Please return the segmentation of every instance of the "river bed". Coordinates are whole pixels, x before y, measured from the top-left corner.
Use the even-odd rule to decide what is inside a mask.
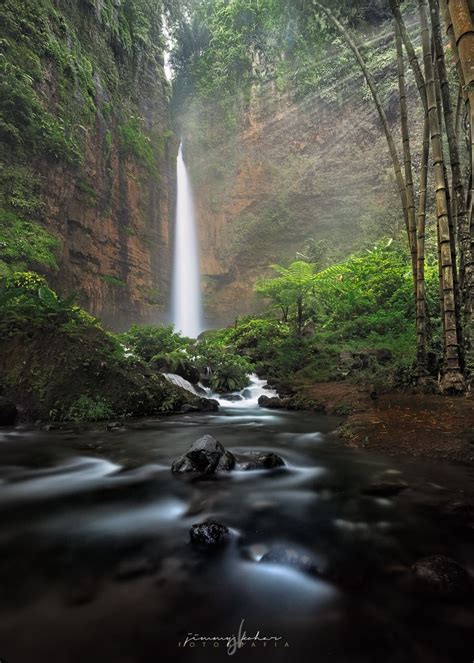
[[[444,504],[467,496],[474,477],[473,467],[443,462],[378,456],[345,448],[335,432],[338,420],[319,414],[260,409],[253,402],[228,404],[217,413],[185,415],[132,423],[117,430],[52,431],[4,428],[0,435],[1,585],[0,660],[9,663],[143,663],[174,660],[195,662],[228,659],[226,641],[209,639],[237,635],[240,625],[250,637],[260,634],[234,654],[241,659],[347,663],[472,661],[474,650],[472,603],[450,603],[414,593],[406,587],[406,570],[421,556],[446,553],[473,571],[474,535],[441,517]],[[171,462],[204,434],[214,435],[230,452],[271,451],[282,455],[287,467],[272,471],[238,472],[198,481],[171,475]],[[190,525],[209,519],[224,523],[234,532],[235,543],[212,554],[193,549],[189,541]],[[279,564],[258,562],[274,546],[289,546],[311,556],[323,573],[321,578]],[[404,480],[409,488],[390,498],[363,494],[365,488],[382,476]]]

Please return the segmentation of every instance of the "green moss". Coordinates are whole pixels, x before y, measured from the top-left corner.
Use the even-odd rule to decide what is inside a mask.
[[[36,264],[44,266],[57,270],[58,266],[55,253],[59,246],[60,242],[37,223],[21,219],[13,213],[0,211],[0,250],[3,262],[13,269],[24,268]]]
[[[112,275],[100,275],[100,279],[106,283],[111,286],[122,287],[127,287],[127,283],[116,277]]]
[[[123,123],[119,128],[120,147],[125,154],[134,156],[140,164],[151,172],[156,171],[156,155],[153,149],[151,138],[142,131],[143,119],[138,116],[131,116],[128,120]]]
[[[97,197],[97,193],[93,187],[92,187],[88,181],[84,180],[80,180],[78,184],[78,187],[81,192],[87,196],[90,200],[94,202],[95,201]]]

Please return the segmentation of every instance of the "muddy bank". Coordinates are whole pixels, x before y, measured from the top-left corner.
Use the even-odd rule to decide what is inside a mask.
[[[472,397],[448,397],[438,395],[394,392],[383,394],[377,394],[362,386],[343,382],[309,384],[300,388],[297,395],[302,401],[311,402],[315,408],[344,417],[344,421],[338,431],[349,446],[377,451],[383,454],[416,456],[434,458],[446,458],[459,461],[474,461],[474,403]]]

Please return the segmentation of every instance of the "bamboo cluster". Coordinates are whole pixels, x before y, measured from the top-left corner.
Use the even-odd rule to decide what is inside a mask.
[[[474,153],[474,0],[418,0],[419,25],[422,48],[421,64],[406,27],[398,0],[388,0],[393,16],[396,49],[403,162],[403,173],[395,140],[374,81],[357,45],[346,28],[327,7],[317,0],[312,0],[315,7],[324,13],[338,30],[353,53],[367,81],[386,137],[400,197],[412,266],[416,315],[417,357],[417,373],[419,382],[423,384],[428,380],[427,349],[429,337],[429,319],[426,300],[425,275],[425,244],[430,156],[436,215],[436,232],[438,244],[439,296],[444,356],[440,380],[442,391],[461,394],[469,383],[469,369],[473,369],[474,244],[473,191]],[[424,117],[418,193],[415,189],[406,87],[405,58],[413,72]],[[453,77],[449,72],[446,56],[445,38],[448,42],[458,79],[458,104],[454,110],[451,90]],[[461,155],[465,144],[468,150],[468,173],[463,172]]]

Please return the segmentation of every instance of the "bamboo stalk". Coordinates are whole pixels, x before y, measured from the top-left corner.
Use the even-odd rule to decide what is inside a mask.
[[[411,255],[415,295],[416,297],[417,269],[417,251],[415,201],[413,180],[412,163],[408,117],[405,77],[405,71],[403,59],[403,48],[400,30],[397,22],[395,20],[395,28],[397,60],[399,95],[402,139],[404,162],[406,196],[408,221],[407,225],[408,239]]]
[[[474,298],[474,263],[471,251],[470,225],[466,208],[466,196],[464,188],[459,148],[454,119],[449,82],[444,53],[439,12],[439,6],[437,0],[430,0],[433,33],[436,55],[436,62],[440,85],[446,132],[449,150],[452,180],[452,208],[455,213],[453,221],[457,231],[461,261],[460,279],[463,284],[464,314],[466,331],[466,341],[469,346],[469,332],[471,324],[472,310]]]
[[[427,0],[418,0],[419,9],[425,74],[428,116],[430,128],[437,216],[437,222],[439,237],[439,263],[441,268],[442,284],[442,298],[444,322],[445,369],[442,384],[444,390],[458,392],[463,390],[463,379],[461,371],[457,317],[455,301],[454,270],[452,255],[451,236],[449,218],[449,205],[445,178],[441,131],[439,124],[436,91],[435,73],[432,59],[430,31],[428,19]]]

